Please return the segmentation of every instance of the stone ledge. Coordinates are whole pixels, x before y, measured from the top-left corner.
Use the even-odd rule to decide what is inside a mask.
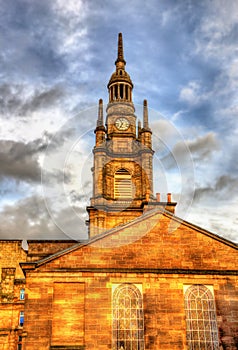
[[[59,272],[57,271],[64,272],[75,272],[110,273],[134,273],[141,274],[148,273],[158,275],[162,275],[160,274],[167,275],[175,274],[182,275],[223,275],[221,276],[231,275],[238,276],[238,270],[214,270],[190,269],[170,268],[172,269],[161,268],[163,269],[157,268],[102,268],[83,268],[85,267],[79,268],[72,268],[66,267],[68,268],[56,268],[50,271]]]
[[[84,350],[85,348],[85,346],[83,345],[74,345],[76,346],[69,345],[71,346],[67,345],[54,345],[56,346],[52,346],[51,345],[50,350]]]

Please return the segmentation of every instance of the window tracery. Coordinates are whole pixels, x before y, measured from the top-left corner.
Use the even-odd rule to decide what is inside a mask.
[[[113,350],[144,350],[144,328],[143,313],[142,296],[140,291],[135,285],[129,284],[120,284],[115,290],[113,294]]]
[[[219,350],[218,330],[217,326],[216,315],[215,303],[214,298],[212,293],[206,286],[202,285],[193,285],[188,288],[185,293],[185,304],[186,320],[187,336],[188,350]]]

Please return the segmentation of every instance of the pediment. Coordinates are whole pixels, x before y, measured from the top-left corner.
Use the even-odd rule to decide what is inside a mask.
[[[99,235],[84,243],[79,243],[69,248],[34,263],[21,264],[24,270],[37,268],[46,270],[63,269],[89,271],[96,269],[100,269],[103,271],[116,271],[120,270],[129,271],[176,271],[196,271],[199,273],[217,271],[223,273],[226,271],[233,271],[237,270],[238,262],[237,245],[217,235],[185,221],[168,212],[156,209],[147,212],[138,218],[122,226],[114,228]]]

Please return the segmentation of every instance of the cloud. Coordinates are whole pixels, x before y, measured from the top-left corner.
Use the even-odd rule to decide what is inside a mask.
[[[36,195],[34,196],[25,198],[19,201],[11,206],[6,205],[0,213],[0,219],[1,223],[0,230],[0,237],[10,239],[14,238],[23,239],[42,239],[46,238],[51,239],[51,234],[53,239],[58,236],[62,238],[64,236],[60,230],[53,224],[51,219],[46,209],[45,204],[43,199],[36,196]]]
[[[217,234],[220,236],[232,241],[238,243],[237,227],[238,221],[237,207],[234,202],[233,204],[225,202],[220,203],[214,207],[213,205],[209,205],[205,198],[204,198],[203,202],[198,205],[194,204],[189,213],[186,220],[190,222]]]
[[[166,140],[167,144],[171,144],[172,143],[174,139],[178,137],[178,131],[172,123],[167,119],[166,120],[163,116],[163,119],[152,121],[150,124],[150,126],[153,131],[153,146],[155,150],[158,148],[157,144],[158,138],[162,138],[165,143]],[[159,113],[156,114],[153,119],[160,117]],[[150,113],[150,117],[152,117],[152,113]]]
[[[0,229],[0,237],[6,239],[71,239],[87,239],[87,229],[84,220],[80,217],[86,212],[80,208],[65,207],[53,217],[51,217],[46,206],[43,198],[36,195],[25,198],[15,203],[15,205],[6,205],[0,212],[0,220],[1,224]]]
[[[88,193],[79,193],[75,190],[71,190],[69,194],[70,200],[73,203],[79,203],[77,204],[85,203],[87,202],[89,198]],[[92,184],[91,181],[87,181],[84,183],[84,187],[87,188],[89,187],[91,189]]]
[[[207,159],[216,151],[219,150],[219,143],[217,139],[217,135],[213,132],[210,132],[206,134],[206,135],[198,137],[194,140],[188,140],[186,143],[189,148],[189,149],[192,154],[194,160],[199,160],[204,162]]]
[[[45,132],[41,138],[28,142],[8,140],[0,140],[0,161],[1,165],[0,170],[0,178],[5,178],[9,177],[18,181],[35,182],[41,182],[41,157],[44,157],[47,151],[48,156],[52,162],[57,158],[56,153],[61,150],[63,150],[64,145],[68,141],[75,130],[70,129],[61,131],[53,137],[50,133]],[[61,168],[57,168],[47,172],[47,168],[44,169],[48,181],[58,181],[63,178],[66,184],[71,181],[70,171]]]
[[[169,152],[162,160],[163,164],[164,164],[165,168],[169,169],[174,167],[178,164],[183,168],[190,164],[191,167],[192,165],[190,158],[192,157],[193,161],[199,162],[203,162],[211,157],[215,151],[219,150],[219,143],[217,140],[215,133],[211,132],[203,136],[200,136],[194,139],[188,140],[179,140],[172,148]]]
[[[28,0],[18,1],[19,0],[9,3],[1,2],[1,27],[2,39],[2,45],[5,49],[1,52],[0,61],[3,68],[5,79],[12,78],[16,81],[31,81],[36,80],[39,82],[42,77],[55,80],[59,75],[66,68],[62,58],[55,49],[57,39],[53,34],[56,29],[55,25],[54,14],[51,3],[45,0],[38,2],[33,2]]]
[[[197,52],[209,58],[217,59],[224,62],[224,58],[232,57],[236,50],[236,44],[234,39],[237,35],[238,29],[238,23],[237,0],[231,0],[228,2],[224,0],[214,0],[207,3],[206,11],[203,16],[201,20],[201,25],[197,29]]]
[[[52,154],[52,159],[54,159],[54,154],[58,149],[59,147],[63,147],[64,144],[68,139],[72,132],[72,130],[62,130],[56,137],[52,138],[52,134],[45,132],[41,138],[27,142],[8,140],[0,140],[0,161],[1,165],[0,170],[0,178],[8,178],[8,177],[17,181],[34,182],[41,183],[41,170],[42,172],[41,163],[42,163],[41,158],[45,156],[46,151],[50,154]],[[59,169],[47,172],[45,168],[48,181],[57,181],[63,178],[66,184],[70,181],[70,172]]]
[[[56,0],[52,7],[56,19],[56,23],[60,24],[57,29],[57,32],[60,39],[58,43],[58,49],[59,53],[65,55],[72,58],[77,51],[77,54],[79,50],[85,50],[86,56],[87,56],[88,41],[87,40],[87,26],[83,25],[89,15],[88,3],[80,0],[70,0],[66,2],[61,0]],[[86,59],[84,55],[83,60]],[[80,66],[80,59],[78,63]]]
[[[203,200],[207,200],[208,204],[215,201],[219,203],[220,202],[225,202],[236,199],[238,198],[238,178],[226,174],[220,176],[214,180],[214,182],[210,182],[207,186],[198,188],[196,188],[194,195],[194,200],[197,202]]]
[[[191,105],[195,105],[200,102],[201,98],[200,86],[198,82],[192,81],[193,82],[189,82],[188,86],[185,87],[181,89],[179,99]]]
[[[60,99],[63,97],[64,93],[62,86],[57,85],[49,88],[45,87],[32,91],[32,87],[24,85],[3,83],[0,87],[0,112],[2,116],[6,118],[20,116],[27,116],[34,111],[48,108],[52,108],[55,104],[59,103]]]
[[[0,177],[10,177],[16,180],[20,180],[34,182],[40,182],[40,168],[38,160],[38,155],[45,147],[41,140],[35,140],[34,142],[30,142],[26,144],[22,142],[0,140],[0,161],[1,165],[0,170]]]

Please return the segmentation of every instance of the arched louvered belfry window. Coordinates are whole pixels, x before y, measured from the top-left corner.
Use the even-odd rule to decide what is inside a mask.
[[[117,199],[131,199],[132,197],[132,182],[131,175],[126,169],[122,168],[117,171],[116,172],[114,176],[114,198]]]
[[[144,350],[144,324],[143,309],[142,296],[140,291],[135,285],[131,284],[120,284],[115,290],[113,294],[113,350]]]
[[[185,308],[186,316],[187,336],[188,350],[219,350],[219,346],[218,331],[216,317],[215,301],[212,293],[206,286],[202,285],[193,285],[188,288],[185,293]]]

